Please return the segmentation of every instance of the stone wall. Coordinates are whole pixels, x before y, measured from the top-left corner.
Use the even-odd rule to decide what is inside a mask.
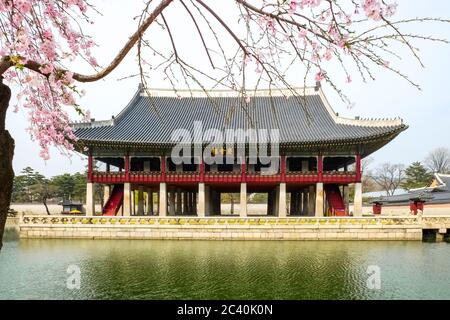
[[[96,217],[92,218],[80,217],[59,217],[55,218],[43,217],[23,217],[20,224],[20,236],[24,238],[77,238],[100,239],[196,239],[219,240],[422,240],[422,225],[421,218],[297,218],[175,218],[133,217],[122,218],[118,217]],[[440,225],[450,229],[450,218]]]

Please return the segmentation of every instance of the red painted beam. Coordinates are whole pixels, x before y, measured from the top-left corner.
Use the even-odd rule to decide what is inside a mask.
[[[361,170],[361,156],[358,152],[358,154],[356,154],[356,182],[361,182],[362,177]]]
[[[317,160],[318,178],[318,182],[323,182],[323,157],[320,153],[320,156],[319,154]]]
[[[160,161],[161,177],[161,181],[164,182],[166,181],[166,158],[165,156],[161,156]]]
[[[128,154],[126,157],[125,155],[125,178],[126,182],[129,182],[130,180],[130,158]]]
[[[281,156],[280,159],[280,168],[281,182],[286,182],[286,158],[285,156]]]
[[[205,178],[205,166],[203,158],[203,157],[204,156],[200,157],[199,170],[200,178],[200,182],[204,182]]]
[[[89,182],[93,182],[93,158],[92,153],[89,153],[88,158],[88,180]]]
[[[246,159],[244,155],[241,160],[241,182],[246,182],[247,178],[247,168]]]

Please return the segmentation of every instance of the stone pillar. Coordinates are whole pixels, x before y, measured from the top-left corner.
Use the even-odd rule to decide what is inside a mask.
[[[346,210],[346,214],[348,215],[349,211],[349,187],[348,185],[344,185],[343,188],[343,198]]]
[[[290,215],[295,215],[295,192],[291,192],[290,195]]]
[[[302,211],[302,193],[301,191],[297,191],[296,193],[295,202],[295,213],[298,215],[300,215]]]
[[[135,201],[136,199],[135,194],[135,190],[133,189],[132,188],[130,197],[131,201],[131,211],[130,215],[135,215],[136,209],[136,205]]]
[[[308,208],[308,204],[309,204],[308,200],[309,194],[308,189],[304,189],[302,193],[303,195],[302,211],[302,215],[305,216],[307,216],[309,211]]]
[[[169,206],[168,204],[169,210],[169,215],[175,215],[175,202],[176,198],[175,191],[173,188],[170,188],[169,193]]]
[[[216,191],[210,189],[209,192],[208,201],[209,203],[208,208],[209,206],[208,214],[212,216],[216,214]]]
[[[86,216],[94,216],[95,212],[95,184],[91,182],[89,182],[87,183],[86,194]]]
[[[160,204],[160,192],[158,191],[156,192],[156,196],[157,200],[156,198],[157,204],[156,202],[157,212],[159,216]]]
[[[144,214],[144,193],[143,186],[139,186],[138,189],[138,198],[137,211],[137,215],[141,215],[140,216]]]
[[[189,204],[188,206],[189,201],[188,196],[189,198],[189,192],[185,191],[183,193],[183,209],[182,214],[188,214],[189,210]]]
[[[185,206],[186,204],[185,210],[185,214],[191,214],[192,212],[192,191],[191,193],[190,191],[185,193]]]
[[[324,207],[323,209],[324,203],[324,190],[323,183],[320,182],[316,184],[316,188],[315,205],[315,216],[318,217],[323,217],[324,215]]]
[[[181,215],[182,214],[183,206],[182,207],[183,201],[182,196],[182,192],[180,188],[177,188],[176,191],[176,213],[177,215]]]
[[[280,183],[279,188],[279,197],[278,212],[278,216],[281,217],[286,217],[287,214],[286,209],[286,183]]]
[[[198,192],[198,208],[197,212],[199,217],[205,217],[206,213],[206,187],[204,183],[202,182],[198,184],[199,189]]]
[[[353,216],[362,216],[362,183],[358,182],[359,183],[355,183],[355,187],[354,204]]]
[[[241,183],[240,188],[240,217],[247,217],[247,184],[245,183]]]
[[[272,191],[269,191],[267,194],[267,214],[268,216],[273,215],[273,195]]]
[[[130,216],[131,214],[131,197],[132,193],[131,188],[131,184],[129,183],[124,183],[124,189],[123,208],[123,216]]]
[[[273,208],[274,215],[278,215],[279,211],[279,201],[280,197],[279,196],[280,192],[280,188],[278,185],[275,189],[274,196],[274,210]]]
[[[163,217],[167,216],[167,187],[166,183],[160,183],[160,187],[158,199],[159,212],[159,216]]]
[[[154,212],[152,211],[154,210],[153,205],[153,193],[152,189],[148,188],[147,191],[147,201],[146,205],[147,209],[147,214],[152,215],[153,215]]]
[[[206,185],[205,185],[204,189],[205,205],[205,211],[204,216],[210,215],[211,211],[211,200],[210,202],[211,194],[211,190],[210,186]],[[200,198],[200,195],[199,196]]]
[[[309,216],[314,215],[315,211],[315,189],[314,185],[310,185],[312,186],[309,186],[309,190],[308,207],[308,214]]]
[[[197,192],[193,192],[192,195],[192,212],[193,214],[197,214]]]
[[[103,202],[105,206],[108,201],[110,197],[111,193],[111,186],[109,185],[104,185],[104,189]]]

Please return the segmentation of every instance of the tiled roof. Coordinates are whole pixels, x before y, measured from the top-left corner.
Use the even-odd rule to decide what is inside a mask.
[[[373,200],[375,202],[381,202],[388,205],[395,205],[408,204],[411,199],[416,198],[421,198],[432,204],[446,204],[450,203],[450,175],[435,173],[435,178],[439,181],[439,185],[433,187],[429,187],[414,189],[407,193],[397,195],[389,196],[382,196]]]
[[[217,93],[213,92],[207,97],[202,95],[178,97],[169,92],[157,93],[150,96],[139,90],[125,109],[116,117],[108,121],[97,121],[86,123],[75,124],[75,134],[84,143],[114,143],[148,145],[173,143],[170,136],[174,130],[182,128],[193,132],[194,121],[201,121],[204,130],[214,128],[221,130],[228,129],[279,129],[281,144],[314,144],[355,142],[389,137],[389,141],[408,127],[400,119],[390,120],[360,120],[343,118],[334,113],[320,89],[308,88],[305,97],[301,88],[298,95],[287,95],[282,91],[269,94],[258,90],[255,95],[250,97],[250,102],[246,103],[244,98],[221,92]]]

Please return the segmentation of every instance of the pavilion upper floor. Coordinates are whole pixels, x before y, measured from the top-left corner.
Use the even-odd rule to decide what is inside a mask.
[[[317,183],[321,182],[346,184],[361,182],[361,155],[357,153],[352,155],[326,155],[322,154],[310,155],[283,155],[275,157],[263,158],[246,156],[242,157],[216,157],[213,161],[199,157],[176,159],[169,156],[152,156],[134,155],[112,156],[88,155],[88,178],[90,182],[110,184],[121,183],[159,183],[163,182],[172,183],[239,183],[243,182],[254,183]]]

